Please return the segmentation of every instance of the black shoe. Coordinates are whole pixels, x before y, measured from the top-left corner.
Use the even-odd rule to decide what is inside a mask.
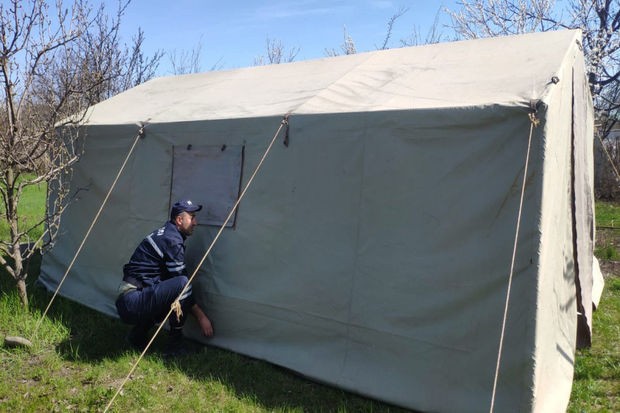
[[[182,336],[171,336],[164,352],[163,353],[164,358],[175,358],[185,356],[191,354],[191,350],[189,349],[187,345],[184,341]]]
[[[144,351],[149,341],[147,334],[141,326],[134,326],[127,335],[126,340],[133,349],[140,352]]]

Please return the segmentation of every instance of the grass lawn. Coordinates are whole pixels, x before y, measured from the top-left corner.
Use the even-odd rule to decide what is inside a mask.
[[[574,381],[569,412],[620,412],[620,266],[618,249],[620,245],[620,205],[611,203],[597,202],[596,207],[596,225],[602,228],[597,230],[595,253],[600,261],[606,284],[598,310],[594,314],[593,340],[592,347],[588,349],[580,350],[576,359]]]
[[[35,338],[31,336],[52,294],[35,285],[41,258],[36,256],[30,266],[32,273],[28,278],[30,308],[27,313],[21,309],[12,279],[4,271],[0,271],[0,341],[7,335],[16,335],[31,339],[34,345],[30,350],[0,348],[0,412],[103,411],[139,354],[126,348],[123,337],[128,328],[119,321],[58,296]],[[151,412],[185,411],[208,412],[312,412],[316,411],[367,412],[401,412],[405,410],[310,381],[279,367],[217,348],[196,345],[197,354],[168,362],[158,355],[165,344],[165,336],[153,344],[155,352],[147,354],[113,404],[111,411],[120,412],[146,411]],[[46,190],[31,186],[25,196],[21,211],[30,221],[42,216]],[[0,222],[0,237],[7,237],[8,229],[4,222]]]
[[[196,346],[197,354],[172,361],[163,360],[156,352],[147,354],[111,408],[114,412],[138,411],[269,412],[401,412],[405,410],[310,381],[276,366],[213,347]],[[0,411],[14,412],[63,411],[102,411],[137,358],[137,353],[127,350],[122,338],[127,328],[118,321],[60,297],[55,302],[48,316],[43,322],[30,350],[0,348]],[[575,378],[568,412],[620,412],[620,264],[602,260],[606,273],[606,287],[598,310],[594,315],[594,338],[592,347],[578,352],[575,365]],[[5,272],[0,273],[0,335],[20,335],[31,339],[34,328],[51,295],[34,285],[41,257],[35,257],[29,279],[30,310],[26,312],[21,309],[12,281]],[[614,251],[620,239],[620,231],[610,229],[599,237]],[[620,207],[604,204],[606,221],[620,224]],[[157,338],[155,350],[163,348],[165,340]],[[607,254],[605,248],[597,253]]]
[[[43,225],[37,226],[31,230],[44,216],[45,199],[47,187],[45,183],[36,185],[32,185],[25,188],[19,203],[18,209],[20,218],[19,227],[20,230],[30,230],[29,235],[32,241],[37,240],[42,234],[44,229]],[[5,220],[5,213],[4,203],[0,203],[0,239],[4,240],[8,240],[9,236],[9,228]]]
[[[151,411],[156,412],[180,411],[213,412],[404,412],[404,410],[310,381],[277,366],[212,347],[196,346],[198,353],[168,362],[155,352],[146,354],[111,410],[117,412]],[[139,354],[127,349],[122,337],[127,328],[120,322],[62,298],[56,300],[52,309],[40,328],[31,351],[0,348],[0,411],[103,411]],[[0,335],[20,335],[29,339],[49,297],[48,293],[31,284],[29,292],[31,297],[31,312],[22,312],[15,293],[5,291],[0,298]],[[7,291],[8,276],[2,275],[0,279],[0,290]],[[158,337],[154,345],[155,351],[165,346],[165,338]]]
[[[576,360],[573,387],[568,411],[573,413],[582,412],[620,412],[620,277],[618,273],[614,275],[608,275],[605,280],[606,286],[598,310],[594,313],[593,342],[591,348],[579,350]]]

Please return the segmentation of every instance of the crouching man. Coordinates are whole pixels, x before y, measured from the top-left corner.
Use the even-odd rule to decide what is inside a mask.
[[[119,287],[119,295],[116,301],[116,308],[122,321],[134,326],[128,335],[128,339],[132,346],[138,350],[143,351],[150,339],[149,330],[157,323],[163,321],[171,306],[188,282],[185,260],[185,239],[192,234],[197,222],[195,214],[202,209],[202,205],[196,205],[189,200],[181,200],[173,205],[170,215],[170,220],[147,236],[138,246],[128,262],[123,268],[123,279]],[[187,314],[191,313],[196,319],[204,335],[208,337],[214,335],[211,322],[193,298],[191,284],[179,299],[182,313],[179,318],[174,311],[169,318],[169,343],[164,355],[171,356],[181,355],[186,352],[182,342],[182,331]]]

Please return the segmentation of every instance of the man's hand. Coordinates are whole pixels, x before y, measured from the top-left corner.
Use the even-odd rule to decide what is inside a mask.
[[[196,303],[192,307],[192,312],[198,323],[203,333],[207,337],[211,337],[213,334],[213,328],[211,323],[207,316],[204,313],[200,307]]]
[[[202,330],[204,335],[210,338],[213,334],[213,328],[211,323],[207,316],[205,314],[205,316],[199,319],[198,321]]]

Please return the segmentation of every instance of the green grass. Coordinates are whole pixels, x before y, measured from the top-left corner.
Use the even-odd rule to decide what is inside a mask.
[[[158,355],[165,344],[165,338],[158,338],[154,344],[155,351],[145,356],[111,409],[116,412],[135,411],[161,412],[176,411],[225,412],[401,412],[405,410],[306,380],[286,370],[267,363],[215,348],[195,345],[198,353],[169,362]],[[128,349],[121,338],[128,328],[118,321],[62,298],[57,299],[33,341],[34,345],[31,351],[0,348],[0,411],[101,411],[110,400],[139,354]],[[15,293],[3,293],[0,297],[0,336],[17,334],[30,339],[43,308],[49,298],[48,292],[30,285],[31,309],[27,313],[21,310]],[[3,275],[0,279],[0,287],[4,292],[9,278]]]
[[[575,365],[575,373],[570,405],[568,411],[572,413],[591,412],[620,412],[620,277],[616,276],[607,277],[605,289],[598,309],[594,314],[594,329],[592,348],[579,350]]]
[[[42,224],[35,227],[31,230],[29,229],[34,226],[43,218],[45,210],[44,208],[45,204],[46,192],[47,187],[45,183],[35,185],[31,185],[25,188],[18,206],[18,210],[20,218],[19,227],[20,230],[30,230],[28,236],[33,240],[37,240],[42,234],[45,228]],[[0,239],[7,240],[9,237],[9,228],[5,218],[6,212],[4,203],[0,202]]]
[[[597,227],[616,227],[620,228],[620,205],[615,203],[607,202],[602,202],[600,201],[595,203],[595,209],[596,223]]]
[[[128,328],[118,321],[62,298],[57,298],[51,311],[42,324],[37,335],[33,338],[34,327],[50,297],[47,292],[30,284],[31,309],[26,313],[22,310],[14,292],[3,292],[0,296],[0,335],[19,335],[32,339],[34,346],[31,351],[0,349],[0,411],[101,411],[110,400],[138,354],[127,349],[121,338]],[[273,365],[216,348],[197,346],[198,353],[169,363],[158,355],[165,344],[165,338],[158,338],[154,344],[155,352],[149,354],[142,360],[120,396],[115,400],[112,411],[296,412],[399,412],[404,410],[309,381]],[[610,277],[607,283],[600,306],[594,317],[594,340],[592,348],[578,352],[575,369],[575,378],[569,412],[620,412],[620,325],[620,277]],[[3,274],[0,278],[0,291],[7,291],[10,280]]]
[[[616,261],[620,260],[620,254],[616,248],[616,246],[609,244],[596,247],[594,253],[597,258],[605,260],[611,260]]]
[[[0,411],[22,412],[57,411],[103,411],[139,354],[128,349],[123,339],[128,327],[118,321],[59,296],[34,337],[35,327],[51,295],[34,284],[40,263],[40,257],[34,257],[30,266],[32,274],[27,278],[30,306],[27,312],[20,307],[13,280],[4,272],[0,270],[0,337],[16,335],[31,339],[34,345],[31,350],[0,348]],[[158,338],[154,344],[154,352],[143,359],[113,406],[112,411],[121,412],[129,411],[272,412],[303,412],[322,411],[361,412],[400,412],[404,410],[306,380],[286,370],[273,365],[213,347],[197,346],[198,353],[171,363],[158,356],[166,340]],[[20,210],[29,223],[44,215],[45,187],[31,187],[24,195]],[[8,237],[7,224],[0,221],[0,237]]]
[[[607,276],[605,280],[606,284],[598,309],[593,315],[593,340],[591,348],[578,351],[575,363],[574,379],[570,405],[568,411],[572,413],[593,412],[620,412],[620,273],[614,273]],[[616,261],[620,260],[620,254],[618,250],[620,243],[620,205],[608,202],[596,202],[595,211],[597,229],[596,238],[595,255],[600,259],[604,269],[606,260]]]
[[[597,202],[595,208],[597,231],[596,236],[597,240],[594,253],[596,257],[602,260],[607,260],[620,261],[620,247],[619,243],[620,237],[620,205],[608,202]]]
[[[122,339],[127,329],[121,322],[59,297],[34,338],[34,328],[51,295],[34,285],[41,257],[33,257],[29,279],[30,310],[21,309],[11,278],[0,271],[0,336],[17,335],[32,339],[34,346],[29,350],[0,348],[0,411],[21,412],[56,411],[103,411],[139,354],[127,349]],[[158,338],[154,344],[154,352],[145,356],[111,409],[115,412],[135,411],[270,412],[400,412],[405,410],[310,381],[279,367],[217,348],[196,345],[196,354],[170,362],[158,356],[166,340]],[[578,351],[575,364],[575,378],[568,412],[620,412],[620,273],[606,277],[606,287],[598,310],[594,314],[594,337],[592,348]],[[620,222],[620,207],[604,206],[607,222]],[[615,246],[618,231],[613,230],[606,241]],[[42,203],[34,209],[33,214],[42,214]]]

